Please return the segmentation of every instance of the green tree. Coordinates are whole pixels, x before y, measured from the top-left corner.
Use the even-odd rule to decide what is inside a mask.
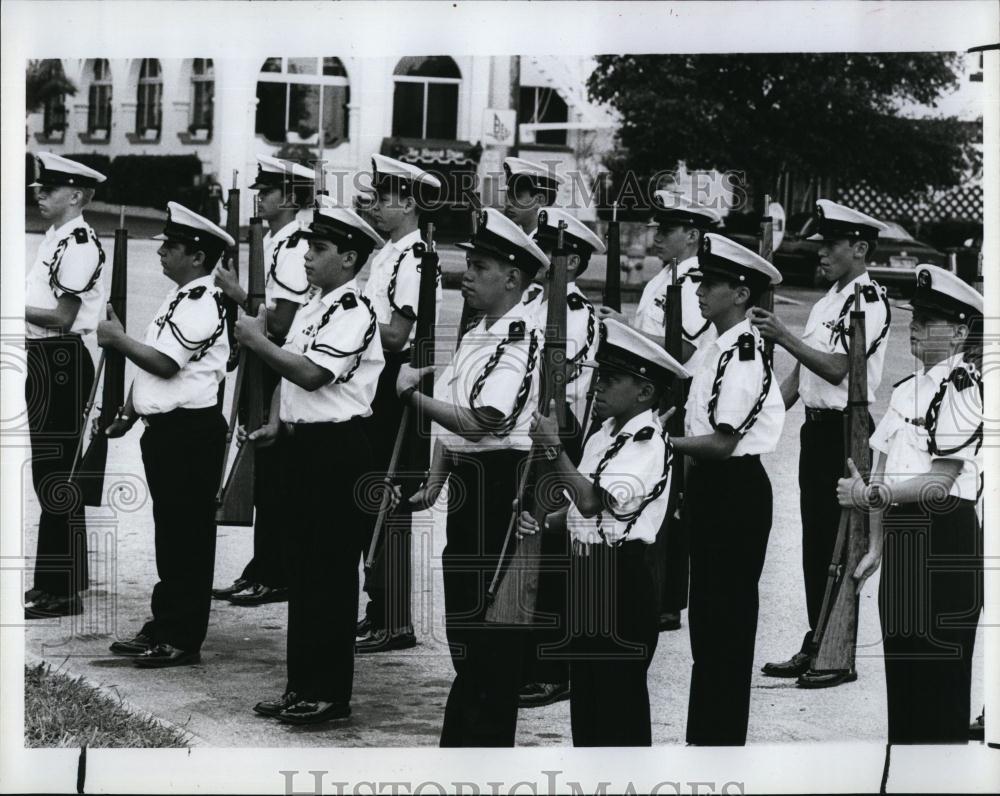
[[[26,76],[26,114],[39,112],[50,99],[64,95],[76,95],[77,89],[65,74],[60,60],[56,59],[28,60]]]
[[[957,67],[960,55],[952,53],[798,53],[790,54],[652,55],[601,56],[587,86],[592,99],[614,106],[623,120],[619,133],[620,152],[614,154],[607,165],[620,180],[623,168],[647,176],[684,161],[689,169],[744,170],[757,208],[764,193],[773,191],[779,176],[785,172],[835,179],[849,184],[864,181],[879,191],[896,195],[956,184],[968,169],[977,167],[974,126],[952,118],[912,119],[900,115],[899,108],[908,102],[932,106],[942,94],[958,85]]]

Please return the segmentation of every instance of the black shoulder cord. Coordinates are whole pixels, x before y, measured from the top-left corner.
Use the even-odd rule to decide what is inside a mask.
[[[88,232],[90,240],[94,243],[98,251],[98,264],[91,278],[82,289],[76,290],[62,285],[58,280],[58,274],[62,258],[73,235],[72,233],[58,242],[51,261],[45,264],[47,268],[49,277],[49,287],[71,295],[80,295],[92,289],[100,277],[106,257],[102,247],[93,229],[89,227]]]
[[[567,383],[575,381],[582,373],[583,367],[580,363],[584,360],[593,343],[596,332],[596,312],[591,302],[584,297],[582,297],[588,312],[587,331],[587,335],[585,344],[580,351],[567,361],[567,366],[571,369],[567,378]]]
[[[854,296],[850,294],[845,301],[839,314],[837,322],[831,331],[831,342],[838,340],[845,353],[849,353],[848,336],[848,325],[844,323],[854,302]],[[876,351],[889,332],[892,317],[890,304],[885,290],[880,290],[880,298],[885,307],[886,315],[884,324],[879,334],[873,341],[866,353],[866,359],[871,357]],[[870,283],[877,289],[881,288],[873,279]]]
[[[507,436],[516,425],[518,416],[523,409],[529,396],[532,374],[536,365],[539,344],[536,330],[532,329],[530,333],[530,339],[525,374],[520,385],[513,408],[510,414],[501,420],[499,429],[491,432],[494,437],[501,438]],[[489,375],[497,366],[512,338],[507,336],[498,345],[470,390],[469,401],[470,410],[478,413],[481,409],[474,406],[475,399],[479,396]]]
[[[761,356],[764,372],[761,393],[757,401],[741,424],[733,430],[735,434],[745,435],[755,423],[765,403],[772,380],[772,371],[771,366],[758,339],[757,350]],[[708,416],[711,427],[715,430],[718,426],[715,416],[718,401],[720,396],[722,383],[726,369],[739,345],[734,345],[723,353],[719,360],[710,398],[708,405]]]
[[[225,319],[226,313],[221,293],[217,292],[212,294],[219,317],[219,323],[211,335],[203,340],[189,340],[172,320],[173,315],[180,302],[189,295],[189,291],[180,291],[171,303],[162,319],[156,322],[161,332],[164,325],[168,325],[175,338],[185,349],[197,352],[191,357],[191,361],[198,361],[204,357],[213,344],[217,341],[225,327]]]
[[[361,300],[369,314],[369,326],[365,333],[361,346],[351,351],[343,351],[335,347],[316,342],[315,336],[310,348],[334,357],[341,358],[356,356],[356,360],[350,369],[331,383],[337,384],[349,382],[362,362],[363,356],[372,340],[377,329],[377,318],[369,300],[359,293],[346,293],[341,298],[329,307],[322,317],[316,331],[316,335],[327,324],[334,313],[341,306],[344,296],[352,295]]]
[[[940,448],[937,443],[936,436],[936,427],[943,398],[950,384],[957,385],[960,379],[971,377],[978,389],[981,402],[983,398],[983,384],[980,374],[974,369],[970,370],[956,366],[940,384],[938,390],[929,405],[925,417],[925,425],[928,435],[928,452],[934,456],[947,456],[963,449],[974,441],[976,442],[974,453],[978,453],[983,443],[984,424],[981,420],[977,428],[965,441],[951,448]]]
[[[407,254],[410,253],[416,244],[408,247],[402,251],[394,264],[391,277],[388,286],[388,299],[391,309],[400,313],[406,315],[400,307],[396,305],[394,300],[399,269]]]
[[[289,236],[278,242],[275,246],[272,255],[272,260],[268,276],[268,278],[273,280],[277,285],[297,295],[303,295],[309,291],[310,287],[307,282],[306,289],[298,290],[282,282],[277,275],[277,267],[279,254],[282,248],[290,241],[292,236]]]

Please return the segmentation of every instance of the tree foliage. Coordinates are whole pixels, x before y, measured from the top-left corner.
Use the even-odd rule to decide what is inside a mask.
[[[77,89],[65,74],[60,59],[43,59],[28,61],[26,76],[26,113],[30,114],[40,111],[48,100],[63,95],[76,95]]]
[[[933,106],[938,98],[958,85],[956,53],[795,53],[791,54],[658,55],[598,56],[598,66],[587,82],[591,99],[609,104],[621,114],[620,143],[624,149],[611,169],[626,167],[646,176],[684,161],[689,169],[745,170],[757,194],[772,189],[782,172],[832,178],[849,183],[865,182],[883,192],[901,196],[916,190],[954,185],[977,161],[973,126],[953,118],[913,119],[899,114],[905,102]]]

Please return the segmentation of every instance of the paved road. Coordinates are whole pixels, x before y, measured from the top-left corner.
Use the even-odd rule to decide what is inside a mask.
[[[284,604],[242,609],[216,602],[200,666],[154,672],[142,671],[106,652],[111,639],[132,635],[147,617],[149,593],[155,578],[151,508],[143,481],[137,431],[109,446],[108,481],[125,486],[110,506],[88,510],[92,582],[83,617],[32,624],[26,631],[27,649],[67,670],[116,689],[125,699],[186,728],[212,746],[436,746],[446,696],[453,674],[443,631],[443,599],[438,565],[444,537],[441,511],[418,515],[414,531],[414,612],[420,644],[414,650],[357,659],[352,723],[343,729],[291,728],[254,717],[248,708],[258,699],[279,694],[284,687]],[[749,741],[884,740],[884,681],[878,625],[875,576],[868,584],[861,599],[857,683],[830,690],[806,692],[785,681],[754,675]],[[796,472],[801,407],[789,412],[778,451],[763,458],[775,491],[774,523],[761,583],[756,665],[785,657],[797,648],[804,628],[805,605],[800,572],[801,551]],[[687,628],[661,635],[649,677],[655,744],[683,744],[691,659]],[[170,285],[159,271],[153,241],[135,241],[130,248],[128,329],[139,335]],[[570,745],[568,702],[520,713],[518,745]],[[910,372],[905,313],[894,313],[883,382],[873,413],[877,419],[884,412],[892,383]],[[250,529],[220,527],[215,582],[225,584],[237,575],[248,558],[252,540]],[[801,329],[817,292],[791,289],[781,293],[780,313],[792,327]],[[24,472],[24,550],[34,552],[38,510],[26,465]],[[440,328],[453,328],[460,312],[460,295],[446,290]],[[975,660],[973,705],[982,704],[982,643]],[[790,359],[779,350],[775,364],[779,378],[791,369]],[[27,254],[31,263],[39,237],[30,237]],[[725,484],[719,484],[720,499],[725,499]]]

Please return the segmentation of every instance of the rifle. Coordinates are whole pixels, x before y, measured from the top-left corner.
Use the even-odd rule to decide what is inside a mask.
[[[485,616],[487,622],[511,625],[527,625],[533,623],[537,595],[544,521],[547,514],[559,507],[559,489],[535,489],[533,514],[541,532],[516,541],[515,534],[521,507],[524,503],[529,482],[536,487],[542,484],[550,470],[537,446],[533,443],[519,480],[518,490],[499,561],[487,594],[488,605]],[[542,369],[543,379],[538,411],[547,416],[553,401],[562,434],[569,433],[566,405],[566,309],[567,279],[564,240],[565,222],[560,221],[557,242],[550,270],[547,314]],[[540,215],[540,224],[546,223]]]
[[[240,189],[238,185],[238,170],[233,169],[233,185],[228,194],[226,206],[227,210],[226,231],[234,241],[234,245],[225,252],[225,257],[238,280],[239,274],[240,210]],[[223,300],[226,317],[227,338],[230,342],[231,352],[226,368],[228,373],[237,367],[238,360],[238,350],[234,340],[234,326],[237,315],[238,307],[235,301],[227,296],[223,296]],[[221,410],[225,384],[224,380],[219,384],[218,403]]]
[[[125,356],[114,349],[102,349],[93,383],[83,416],[84,427],[81,431],[73,466],[68,481],[81,477],[81,490],[84,506],[100,506],[102,502],[108,447],[108,438],[105,431],[113,423],[125,401]],[[115,314],[125,327],[126,321],[127,273],[127,244],[128,234],[125,225],[125,207],[121,207],[119,228],[115,230],[115,240],[109,301]],[[84,454],[83,447],[86,430],[86,420],[94,406],[97,385],[103,371],[104,376],[100,412],[90,437],[90,442]]]
[[[377,554],[384,524],[390,512],[391,500],[391,486],[398,473],[400,460],[407,437],[411,438],[410,463],[412,470],[424,470],[430,461],[430,444],[431,438],[430,417],[424,413],[415,414],[408,403],[403,410],[385,479],[386,488],[383,494],[365,564],[366,571],[372,568]],[[436,295],[439,271],[439,260],[434,241],[434,224],[428,224],[426,245],[418,242],[414,247],[414,252],[420,259],[420,277],[417,321],[412,350],[413,366],[419,368],[434,365],[434,329],[436,318]],[[424,395],[433,396],[433,373],[422,377],[419,389]],[[414,433],[410,433],[410,424],[415,424]]]
[[[255,462],[253,443],[245,443],[238,446],[228,478],[225,474],[229,456],[224,457],[216,499],[216,523],[224,525],[253,526],[254,509],[254,482]],[[226,438],[227,451],[234,435],[239,416],[242,415],[247,432],[255,431],[264,423],[265,403],[271,397],[264,395],[262,364],[258,357],[241,347],[239,354],[236,381]],[[247,312],[255,316],[264,300],[265,274],[263,248],[263,222],[258,213],[255,199],[254,216],[250,221],[249,240],[250,245],[248,283]]]
[[[770,262],[773,260],[773,220],[770,215],[771,195],[764,195],[764,209],[760,224],[759,255]],[[774,287],[769,285],[762,295],[760,302],[760,307],[769,312],[773,312],[774,302]],[[765,340],[765,351],[769,361],[773,362],[773,341]]]
[[[853,584],[852,576],[867,547],[869,517],[866,511],[843,507],[841,514],[821,612],[813,638],[811,653],[811,668],[816,671],[844,671],[854,669],[858,621],[859,597]],[[865,314],[862,308],[860,286],[855,285],[854,307],[850,317],[850,333],[848,384],[848,407],[845,427],[848,455],[855,463],[860,473],[867,479],[869,475],[870,465]],[[849,472],[845,463],[845,476]]]

